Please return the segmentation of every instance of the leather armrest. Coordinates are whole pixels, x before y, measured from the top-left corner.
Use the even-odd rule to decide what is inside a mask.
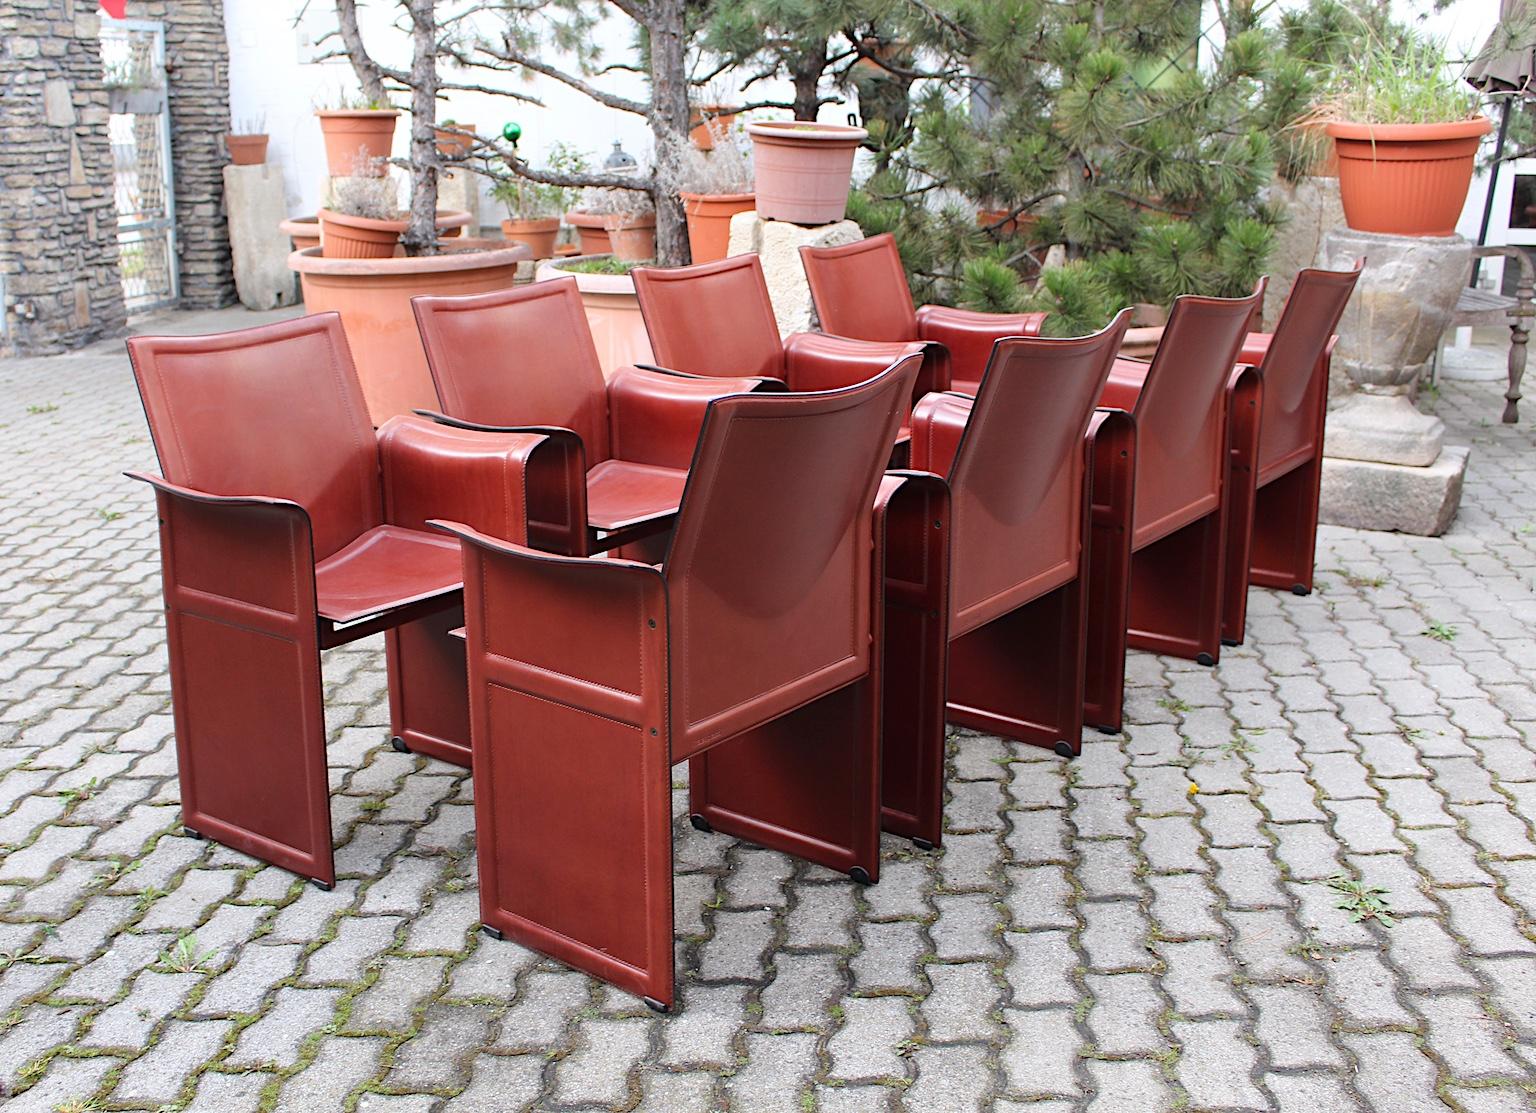
[[[294,501],[270,496],[254,495],[233,496],[213,494],[173,483],[156,474],[144,472],[129,471],[123,473],[126,477],[147,483],[157,491],[178,499],[234,509],[244,506],[288,509],[296,511],[307,516],[305,509]]]
[[[527,489],[525,472],[531,454],[547,440],[542,435],[471,430],[436,424],[417,417],[396,416],[377,431],[387,523],[421,530],[429,519],[446,516],[471,523],[478,528],[519,541],[527,539]]]
[[[635,369],[676,378],[689,379],[716,380],[727,378],[744,382],[748,381],[756,383],[753,392],[764,393],[781,392],[787,388],[781,379],[765,376],[740,376],[704,375],[667,368],[647,363],[636,363],[615,369],[615,376],[627,370]]]
[[[1251,365],[1256,367],[1262,364],[1267,354],[1273,334],[1267,333],[1247,333],[1238,358],[1238,362]]]
[[[682,377],[631,367],[618,369],[607,384],[607,391],[612,453],[615,459],[687,470],[692,461],[702,423],[710,401],[720,397],[753,392],[763,381],[756,377]]]
[[[463,554],[467,631],[473,676],[477,654],[495,653],[499,675],[535,697],[634,726],[639,740],[665,740],[668,615],[666,582],[662,570],[642,562],[605,557],[564,557],[486,535],[459,521],[433,519],[429,525],[459,538]],[[612,677],[631,673],[639,666],[640,692],[614,687]]]
[[[174,589],[189,589],[252,609],[239,612],[242,620],[265,630],[291,629],[286,623],[312,624],[315,619],[315,564],[310,517],[303,505],[287,499],[261,495],[220,495],[181,486],[152,473],[126,472],[127,477],[150,484],[156,491],[164,578],[169,605]]]
[[[947,478],[974,405],[975,399],[969,395],[948,392],[930,394],[921,399],[914,409],[911,421],[911,468]]]
[[[1114,361],[1099,402],[1100,407],[1123,410],[1132,414],[1136,410],[1150,364],[1139,360],[1117,357]]]
[[[981,380],[996,341],[1005,337],[1038,335],[1047,315],[1043,312],[1016,314],[985,313],[936,305],[924,305],[917,310],[918,335],[921,339],[942,344],[949,353],[951,382],[957,382],[972,390]]]
[[[886,342],[857,340],[821,333],[795,333],[784,340],[786,381],[791,391],[816,391],[842,388],[867,381],[904,357],[924,350],[921,342]]]

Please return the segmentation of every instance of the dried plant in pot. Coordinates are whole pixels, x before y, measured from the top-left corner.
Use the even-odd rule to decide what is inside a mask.
[[[655,258],[655,210],[650,196],[643,191],[602,187],[589,187],[583,191],[581,211],[600,220],[608,236],[609,244],[614,255],[622,261],[639,261]]]
[[[400,237],[408,225],[408,220],[400,211],[396,184],[387,174],[370,172],[377,168],[382,170],[382,161],[361,153],[355,158],[354,173],[332,179],[330,204],[318,213],[321,225],[323,256],[330,258],[388,258],[394,254]]]
[[[1358,231],[1415,236],[1452,236],[1468,192],[1479,145],[1493,124],[1478,111],[1477,97],[1448,70],[1443,42],[1406,33],[1391,41],[1372,40],[1349,64],[1340,67],[1326,96],[1301,123],[1323,123],[1337,150],[1341,196],[1347,224]]]
[[[233,165],[260,165],[265,163],[269,137],[265,130],[264,116],[232,121],[231,130],[224,137],[225,146]]]
[[[692,261],[696,263],[714,261],[725,257],[728,249],[731,217],[755,208],[754,177],[751,153],[728,123],[718,119],[709,122],[712,139],[709,149],[699,149],[696,144],[678,143],[676,155],[680,196],[684,203]]]

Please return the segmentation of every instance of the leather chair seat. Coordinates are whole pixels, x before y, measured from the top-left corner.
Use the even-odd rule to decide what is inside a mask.
[[[462,573],[459,547],[454,539],[391,525],[383,525],[368,530],[344,548],[315,564],[317,607],[321,616],[336,624],[349,623],[439,595],[449,595],[459,590]]]
[[[594,466],[587,472],[587,512],[590,525],[602,531],[613,531],[653,519],[666,517],[676,513],[681,501],[688,474],[686,470],[629,461],[609,459]]]

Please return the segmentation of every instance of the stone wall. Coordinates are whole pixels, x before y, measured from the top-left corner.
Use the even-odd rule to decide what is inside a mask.
[[[0,5],[0,271],[0,353],[34,353],[76,347],[122,331],[124,308],[118,269],[111,152],[107,132],[107,101],[96,38],[95,5],[81,0],[5,0]]]
[[[126,9],[129,18],[159,20],[165,24],[166,52],[181,302],[185,308],[211,308],[232,304],[236,299],[228,231],[224,208],[222,170],[227,161],[221,138],[229,130],[228,53],[221,0],[131,0]]]

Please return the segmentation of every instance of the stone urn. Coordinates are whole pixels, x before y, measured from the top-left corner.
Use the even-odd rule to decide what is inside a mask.
[[[1329,419],[1327,453],[1332,456],[1424,467],[1433,463],[1440,453],[1444,425],[1439,418],[1420,412],[1412,402],[1420,379],[1433,356],[1470,274],[1472,245],[1460,237],[1411,237],[1336,229],[1323,238],[1321,266],[1334,270],[1348,270],[1361,255],[1368,261],[1341,323],[1333,365],[1342,369],[1354,389]]]
[[[1346,270],[1362,255],[1367,263],[1339,326],[1333,364],[1347,375],[1350,387],[1326,421],[1320,519],[1333,524],[1434,536],[1447,530],[1459,503],[1469,449],[1443,445],[1444,423],[1436,416],[1421,412],[1413,402],[1417,386],[1438,345],[1470,274],[1472,246],[1460,237],[1401,236],[1336,228],[1324,236],[1318,265],[1331,270]]]

